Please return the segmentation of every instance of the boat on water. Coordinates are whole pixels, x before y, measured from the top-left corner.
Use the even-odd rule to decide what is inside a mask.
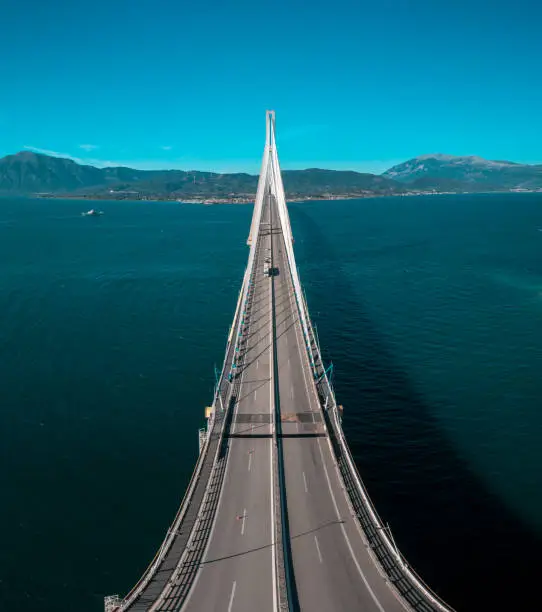
[[[94,209],[90,209],[89,211],[81,213],[83,217],[84,216],[100,216],[104,214],[103,211],[99,211]]]

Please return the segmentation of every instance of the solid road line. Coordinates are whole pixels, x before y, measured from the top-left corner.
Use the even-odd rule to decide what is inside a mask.
[[[341,518],[335,496],[333,492],[328,472],[319,438],[318,438],[317,442],[320,452],[324,472],[337,518],[340,523],[340,527],[347,545],[352,558],[363,581],[367,589],[380,612],[385,612],[376,595],[372,589],[365,575],[362,570],[353,550],[345,528]]]

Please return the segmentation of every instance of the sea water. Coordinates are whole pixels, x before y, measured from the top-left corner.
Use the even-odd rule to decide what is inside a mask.
[[[103,595],[128,591],[155,554],[182,497],[197,456],[197,435],[220,366],[248,252],[246,239],[253,207],[246,205],[207,206],[150,202],[100,202],[101,217],[83,217],[88,201],[4,199],[0,207],[0,610],[62,612],[103,610]],[[502,609],[527,609],[533,605],[542,535],[541,438],[542,415],[542,194],[455,195],[295,203],[289,206],[300,274],[326,363],[332,363],[337,400],[344,406],[344,427],[361,474],[378,510],[408,561],[430,585],[459,610]]]

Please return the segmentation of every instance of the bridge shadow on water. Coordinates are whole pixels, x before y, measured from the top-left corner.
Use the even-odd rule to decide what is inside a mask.
[[[382,332],[368,314],[363,302],[363,288],[354,290],[348,278],[341,270],[341,254],[325,236],[323,228],[306,209],[310,204],[289,206],[301,279],[305,288],[313,322],[318,326],[324,361],[332,359],[336,370],[335,385],[338,403],[344,404],[344,429],[360,473],[382,519],[389,523],[398,546],[409,563],[436,592],[459,611],[540,609],[534,602],[540,571],[540,537],[521,521],[459,455],[447,434],[435,419],[433,408],[414,386],[383,337]],[[331,322],[341,317],[339,331]]]

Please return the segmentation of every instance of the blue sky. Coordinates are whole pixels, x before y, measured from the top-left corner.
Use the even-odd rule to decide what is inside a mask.
[[[257,172],[263,147],[265,110],[272,107],[277,113],[277,140],[283,168],[321,167],[379,172],[393,164],[420,154],[437,152],[542,163],[542,9],[536,0],[501,1],[459,0],[298,1],[156,0],[46,0],[0,0],[0,156],[26,148],[54,152],[99,165],[120,164],[144,168],[175,168]]]

